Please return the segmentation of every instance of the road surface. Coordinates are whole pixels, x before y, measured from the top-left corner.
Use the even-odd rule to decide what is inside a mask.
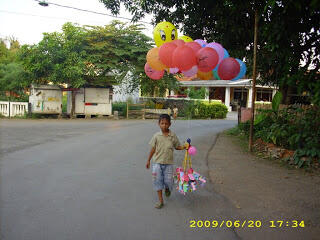
[[[1,120],[0,125],[1,154],[0,169],[1,184],[0,211],[1,240],[54,240],[75,239],[79,240],[122,239],[164,239],[168,240],[175,239],[226,239],[230,240],[239,238],[234,229],[222,227],[212,228],[190,228],[190,221],[222,219],[232,215],[233,208],[231,203],[224,197],[215,192],[210,181],[203,188],[184,196],[174,190],[170,198],[165,200],[165,207],[159,210],[154,208],[157,198],[156,192],[152,190],[151,171],[144,168],[149,151],[148,143],[153,134],[159,130],[156,120],[103,120],[99,119],[55,120]],[[207,164],[208,154],[214,143],[217,133],[236,125],[236,120],[179,120],[172,123],[171,128],[182,142],[190,136],[199,153],[193,159],[194,169],[207,177],[208,171]],[[184,155],[184,151],[175,151],[175,164],[180,166]]]

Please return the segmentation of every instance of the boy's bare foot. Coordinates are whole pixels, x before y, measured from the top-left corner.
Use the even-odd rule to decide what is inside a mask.
[[[160,202],[158,202],[157,204],[156,202],[155,208],[160,209],[164,206],[164,203]]]

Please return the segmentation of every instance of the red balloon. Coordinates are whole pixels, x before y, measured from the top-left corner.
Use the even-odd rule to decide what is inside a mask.
[[[169,68],[174,67],[172,64],[172,56],[173,52],[177,47],[177,45],[172,42],[167,42],[160,46],[159,53],[159,57],[162,63],[169,67]]]
[[[172,60],[173,65],[178,68],[182,71],[184,71],[188,70],[197,64],[195,54],[191,47],[184,46],[178,46],[174,51],[173,53]]]
[[[218,73],[219,77],[223,80],[230,80],[234,78],[239,74],[240,70],[240,65],[237,60],[231,57],[229,57],[224,59],[223,59],[219,65],[218,69]]]
[[[199,50],[202,48],[200,44],[196,42],[188,42],[184,44],[186,45],[184,46],[187,46],[193,49],[195,53],[195,55],[198,51]]]
[[[171,42],[177,45],[177,46],[181,46],[185,45],[185,42],[184,41],[180,39],[177,39]]]
[[[152,69],[149,65],[150,64],[146,63],[144,69],[147,76],[152,79],[157,80],[158,80],[162,78],[164,74],[164,70],[159,71],[157,70]]]
[[[216,50],[208,47],[203,47],[205,48],[201,48],[197,53],[196,58],[197,56],[198,69],[203,72],[208,72],[214,69],[218,63],[219,59],[219,56]]]

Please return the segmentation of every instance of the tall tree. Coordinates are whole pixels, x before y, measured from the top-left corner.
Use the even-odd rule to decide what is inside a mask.
[[[308,90],[316,103],[320,103],[320,84],[318,74],[319,70],[320,28],[320,7],[319,0],[306,1],[302,0],[266,0],[260,1],[252,0],[246,1],[230,0],[208,1],[203,0],[197,1],[185,1],[165,0],[153,1],[149,0],[143,1],[115,0],[100,0],[114,14],[119,14],[121,2],[133,15],[133,21],[137,21],[146,14],[153,14],[153,24],[164,20],[172,22],[186,34],[193,38],[203,38],[209,41],[219,42],[235,57],[246,59],[249,75],[252,69],[254,16],[254,11],[258,9],[259,17],[258,48],[258,69],[261,83],[277,84],[285,92],[293,87],[298,87],[300,92]],[[302,60],[306,65],[301,65]]]
[[[38,44],[30,46],[23,46],[21,51],[20,58],[26,69],[33,77],[35,83],[43,83],[52,82],[57,84],[62,83],[67,83],[73,87],[78,87],[86,85],[103,86],[109,86],[113,84],[121,83],[126,78],[130,83],[129,92],[135,89],[139,84],[141,74],[144,66],[146,53],[151,47],[151,39],[141,33],[141,27],[137,25],[127,25],[118,21],[115,21],[110,24],[103,27],[93,26],[86,26],[82,27],[68,23],[64,24],[61,32],[45,33],[43,39]]]
[[[24,95],[23,91],[29,84],[29,79],[24,70],[22,64],[18,62],[17,55],[20,49],[20,44],[15,38],[11,37],[8,41],[0,38],[0,89],[1,93],[0,95],[4,95],[4,92],[9,92],[9,93],[13,92],[19,95]],[[9,42],[9,48],[6,43],[6,42]]]

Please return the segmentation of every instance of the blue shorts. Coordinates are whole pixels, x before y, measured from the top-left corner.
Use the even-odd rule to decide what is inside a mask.
[[[154,190],[158,191],[163,189],[166,188],[167,188],[171,191],[173,187],[173,165],[171,164],[165,164],[153,163],[152,168],[152,174],[153,186]]]

